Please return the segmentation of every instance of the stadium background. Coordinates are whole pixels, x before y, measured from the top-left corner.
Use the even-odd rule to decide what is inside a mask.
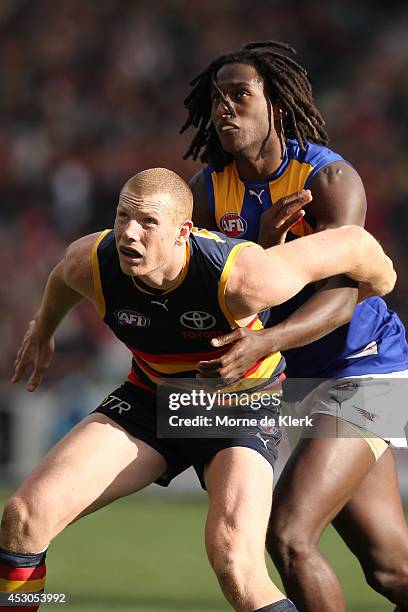
[[[301,63],[307,67],[318,105],[327,123],[331,147],[353,163],[364,179],[369,205],[367,225],[394,258],[399,276],[397,287],[388,301],[408,324],[407,226],[408,162],[408,9],[404,1],[348,1],[222,0],[202,2],[183,0],[58,0],[0,0],[0,268],[2,276],[0,287],[0,480],[7,491],[38,461],[44,451],[126,375],[129,358],[83,303],[59,330],[56,358],[41,390],[32,395],[8,384],[17,347],[38,300],[49,270],[59,260],[66,244],[82,234],[111,226],[119,187],[132,173],[150,166],[167,166],[188,179],[200,166],[181,159],[191,135],[177,135],[184,120],[183,101],[192,77],[218,54],[249,41],[273,38],[287,41],[298,50]],[[66,590],[77,597],[70,609],[167,610],[227,610],[208,569],[202,551],[201,521],[206,505],[188,475],[172,490],[180,492],[176,498],[152,494],[120,503],[63,534],[51,556],[49,590]],[[350,611],[379,611],[391,608],[365,588],[361,573],[350,561],[350,554],[329,533],[326,543],[337,563],[343,566]],[[406,454],[398,453],[403,492],[408,495]],[[119,566],[115,580],[110,575],[112,563]],[[128,525],[135,543],[129,545]]]

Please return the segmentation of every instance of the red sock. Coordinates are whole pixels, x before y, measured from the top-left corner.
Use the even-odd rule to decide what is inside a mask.
[[[23,603],[26,596],[27,600],[27,606],[12,606],[0,607],[0,612],[15,612],[17,608],[21,612],[35,612],[39,609],[39,604],[33,605],[33,598],[44,590],[46,570],[45,559],[46,553],[33,554],[17,553],[5,550],[0,548],[0,596],[2,604],[7,603],[9,597],[16,602],[19,600]]]

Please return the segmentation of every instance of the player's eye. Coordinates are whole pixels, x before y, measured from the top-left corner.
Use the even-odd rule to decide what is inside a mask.
[[[157,221],[155,218],[151,217],[145,217],[142,221],[143,224],[148,225],[157,225]]]
[[[239,91],[234,94],[235,99],[239,100],[243,98],[248,96],[248,94],[245,90],[241,90]]]

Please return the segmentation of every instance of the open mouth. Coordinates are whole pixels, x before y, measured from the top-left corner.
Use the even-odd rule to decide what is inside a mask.
[[[137,251],[136,249],[129,247],[121,246],[119,250],[127,259],[138,260],[142,258],[142,254]]]
[[[231,124],[224,124],[220,126],[219,127],[219,131],[220,133],[224,133],[228,132],[235,131],[239,130],[238,126]]]

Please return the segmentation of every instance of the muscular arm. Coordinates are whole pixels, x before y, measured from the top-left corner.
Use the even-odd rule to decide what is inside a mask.
[[[55,331],[68,312],[85,297],[95,303],[93,283],[91,254],[93,245],[98,235],[94,234],[80,239],[68,247],[65,257],[50,273],[42,298],[40,306],[34,318],[30,323],[18,352],[15,364],[15,371],[11,382],[18,382],[28,368],[33,368],[27,386],[27,391],[34,391],[39,385],[52,357],[54,349],[54,342],[53,338]]]
[[[396,278],[391,261],[385,254],[378,242],[362,228],[357,226],[345,226],[341,228],[329,230],[288,243],[264,250],[260,247],[249,247],[241,250],[238,255],[227,284],[226,293],[227,305],[236,318],[242,319],[272,306],[278,305],[294,296],[306,285],[339,274],[345,274],[353,280],[368,286],[371,293],[382,295],[391,291],[394,286]]]
[[[193,222],[196,227],[205,228],[209,230],[218,230],[215,220],[209,209],[208,200],[206,191],[204,175],[202,171],[198,171],[189,182],[189,186],[193,194],[194,201],[193,214]]]
[[[264,333],[263,342],[277,350],[285,350],[305,345],[322,337],[351,320],[357,300],[358,292],[351,281],[341,276],[318,283],[316,293],[287,319]],[[308,210],[316,220],[316,232],[345,225],[357,225],[364,226],[366,210],[366,200],[363,184],[357,172],[344,162],[336,162],[327,166],[317,173],[310,186],[314,198],[308,205]]]
[[[40,306],[35,318],[43,336],[48,338],[52,336],[60,323],[70,310],[80,302],[85,297],[94,302],[94,296],[91,255],[93,245],[98,235],[98,233],[83,237],[68,247],[64,259],[51,271],[42,298]]]

